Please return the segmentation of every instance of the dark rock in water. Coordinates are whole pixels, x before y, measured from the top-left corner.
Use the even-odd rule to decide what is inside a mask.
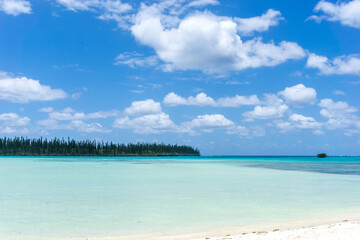
[[[327,156],[327,154],[323,153],[317,154],[317,157],[320,158],[326,158]]]

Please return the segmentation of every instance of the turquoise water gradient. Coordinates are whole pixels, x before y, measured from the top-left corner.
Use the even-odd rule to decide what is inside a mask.
[[[21,237],[51,237],[55,238],[117,236],[128,236],[146,234],[168,234],[189,233],[213,230],[228,227],[241,228],[264,225],[270,222],[281,224],[309,220],[327,219],[338,216],[345,217],[360,214],[360,158],[348,157],[328,158],[324,160],[308,157],[232,157],[152,158],[83,158],[55,157],[51,158],[21,157],[1,157],[0,162],[0,239],[17,239]]]

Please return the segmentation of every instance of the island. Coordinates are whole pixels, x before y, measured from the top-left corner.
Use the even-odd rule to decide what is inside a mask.
[[[317,154],[317,157],[320,158],[326,158],[327,156],[327,154],[325,153],[321,153]]]
[[[199,149],[183,145],[174,145],[162,143],[143,143],[139,142],[135,144],[131,143],[125,144],[92,140],[76,141],[73,139],[68,138],[67,140],[56,138],[48,140],[47,138],[30,139],[22,137],[8,138],[0,138],[0,156],[200,156],[200,152]]]

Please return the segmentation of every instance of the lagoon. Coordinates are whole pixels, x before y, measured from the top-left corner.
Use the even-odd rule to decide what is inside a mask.
[[[81,239],[101,237],[163,236],[220,231],[224,229],[254,229],[263,227],[299,224],[306,222],[324,222],[339,219],[360,218],[360,157],[329,157],[325,159],[319,159],[315,157],[160,157],[104,157],[0,157],[0,239],[58,239],[77,238]]]

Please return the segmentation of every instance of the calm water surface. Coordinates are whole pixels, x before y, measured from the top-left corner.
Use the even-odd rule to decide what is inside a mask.
[[[1,157],[0,162],[0,239],[55,238],[117,236],[128,236],[146,234],[173,234],[199,232],[230,227],[239,228],[265,225],[269,223],[280,224],[309,220],[328,219],[338,216],[345,217],[360,214],[360,157],[332,157],[322,160],[311,157],[210,157],[172,158],[107,158],[55,157],[51,158],[21,157]]]

